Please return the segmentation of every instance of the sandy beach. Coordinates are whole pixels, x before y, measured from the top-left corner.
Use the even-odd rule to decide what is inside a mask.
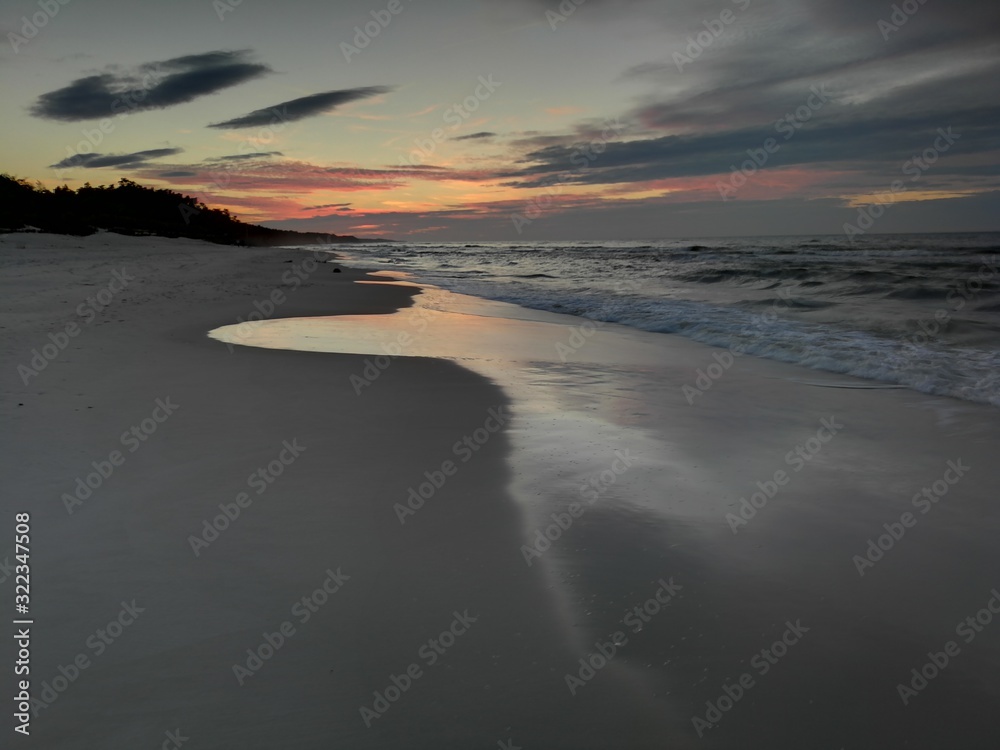
[[[4,292],[3,509],[12,540],[15,513],[31,513],[33,747],[322,748],[885,748],[995,748],[1000,652],[996,445],[1000,434],[995,408],[744,356],[679,338],[454,295],[342,267],[333,254],[296,249],[249,249],[102,233],[87,238],[14,234],[0,237]],[[12,545],[0,543],[5,603],[13,596]]]
[[[105,240],[4,237],[5,278],[22,291],[5,294],[8,317],[7,360],[16,363],[77,317],[75,308],[123,268],[136,279],[37,377],[24,384],[13,366],[7,369],[5,471],[9,482],[4,514],[32,513],[36,638],[33,667],[36,691],[82,654],[93,663],[35,718],[33,742],[51,748],[156,746],[177,727],[195,746],[320,747],[336,742],[353,747],[494,744],[514,732],[548,742],[599,743],[603,737],[657,736],[657,719],[606,685],[575,699],[539,679],[568,671],[576,656],[563,641],[541,573],[526,567],[519,553],[519,515],[505,496],[507,439],[496,434],[436,499],[439,512],[452,505],[456,513],[418,531],[400,526],[390,509],[459,436],[473,432],[508,400],[496,386],[448,361],[399,359],[380,376],[377,394],[359,399],[348,378],[364,369],[363,359],[226,347],[204,335],[213,327],[246,318],[277,287],[289,292],[281,315],[388,312],[409,302],[413,290],[352,284],[359,275],[322,265],[295,290],[280,278],[309,256],[301,252],[254,251],[107,235]],[[359,713],[414,662],[426,673],[368,729]],[[128,458],[80,507],[61,499],[116,448]],[[297,629],[278,653],[240,686],[234,670],[287,621]],[[254,499],[218,538],[195,556],[190,540],[244,491]],[[280,457],[285,440],[304,446],[301,456],[259,496],[246,477]],[[477,618],[470,631],[432,666],[419,651],[451,627],[455,612]],[[178,407],[133,454],[119,437],[152,414],[160,398]],[[295,605],[323,586],[330,569],[350,578],[306,623]],[[89,639],[132,601],[145,611],[111,644]]]

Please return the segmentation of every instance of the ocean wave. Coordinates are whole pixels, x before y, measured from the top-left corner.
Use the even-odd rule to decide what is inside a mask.
[[[1000,351],[919,342],[930,339],[919,328],[894,337],[890,330],[881,335],[829,325],[808,323],[765,315],[753,310],[790,306],[788,299],[755,301],[752,309],[741,306],[717,306],[681,300],[663,300],[635,297],[606,298],[596,293],[542,297],[530,290],[467,288],[462,291],[527,307],[620,324],[655,333],[681,335],[701,343],[815,369],[903,386],[926,393],[1000,406]],[[823,309],[795,299],[790,304],[800,309]]]
[[[421,243],[364,249],[363,262],[405,267],[419,279],[459,292],[545,310],[616,323],[656,333],[680,335],[707,344],[813,368],[912,388],[922,392],[1000,405],[1000,302],[995,295],[1000,278],[981,278],[975,289],[969,285],[1000,246],[995,235],[892,237],[870,235],[852,245],[837,237],[665,241],[658,243],[490,243],[479,246]],[[960,292],[961,308],[954,303],[954,292]]]

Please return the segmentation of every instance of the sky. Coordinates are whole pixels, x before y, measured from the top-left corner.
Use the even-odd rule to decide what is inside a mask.
[[[419,241],[525,241],[850,233],[852,227],[874,232],[1000,231],[1000,4],[983,0],[580,0],[172,0],[5,0],[0,11],[0,123],[4,135],[0,170],[47,185],[110,184],[124,178],[189,194],[248,221],[278,228]]]

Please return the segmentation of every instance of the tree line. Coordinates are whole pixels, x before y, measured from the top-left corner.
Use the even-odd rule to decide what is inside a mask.
[[[147,187],[122,177],[115,185],[92,186],[89,182],[75,190],[65,185],[50,190],[39,183],[33,184],[26,180],[4,173],[0,175],[0,232],[15,232],[31,226],[44,232],[84,236],[102,229],[129,235],[151,235],[197,239],[223,244],[263,246],[325,242],[333,243],[359,241],[357,237],[322,233],[307,233],[273,229],[240,221],[227,209],[211,208],[196,198],[167,189]]]

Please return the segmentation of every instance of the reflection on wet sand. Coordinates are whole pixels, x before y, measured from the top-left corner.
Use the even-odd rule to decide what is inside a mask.
[[[523,515],[523,563],[545,570],[569,641],[580,655],[582,672],[565,676],[569,689],[585,690],[596,679],[618,680],[685,733],[714,747],[812,747],[820,736],[831,746],[872,747],[910,737],[913,747],[951,747],[950,727],[963,726],[969,747],[982,747],[992,733],[992,706],[1000,689],[989,665],[1000,663],[1000,632],[976,641],[976,659],[957,660],[920,699],[923,710],[905,711],[895,689],[928,650],[941,644],[964,611],[994,587],[996,513],[989,501],[1000,478],[991,451],[998,433],[994,409],[904,391],[863,388],[857,379],[815,375],[798,367],[744,357],[692,403],[683,389],[718,350],[670,337],[584,322],[429,290],[411,307],[390,315],[263,321],[237,343],[268,347],[364,354],[375,369],[389,367],[394,356],[449,358],[496,381],[513,399],[511,492]],[[935,481],[945,453],[975,468],[952,490],[940,514],[928,518],[869,575],[860,577],[851,559],[884,524],[896,519],[922,485]],[[665,583],[678,586],[676,596],[652,614],[642,608]],[[826,423],[843,425],[823,441],[816,438]],[[235,326],[212,332],[219,340],[233,340]]]

